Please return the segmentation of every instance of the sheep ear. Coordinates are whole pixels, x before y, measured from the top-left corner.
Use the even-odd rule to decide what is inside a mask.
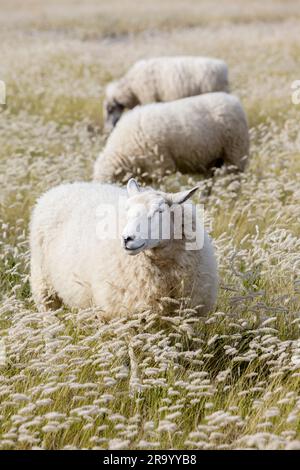
[[[193,188],[192,189],[176,193],[168,194],[167,197],[168,202],[170,205],[175,204],[181,204],[183,203],[191,197],[199,188],[199,186],[197,186]]]
[[[140,192],[140,188],[137,182],[134,178],[132,178],[128,181],[127,186],[127,192],[129,197],[130,197]]]

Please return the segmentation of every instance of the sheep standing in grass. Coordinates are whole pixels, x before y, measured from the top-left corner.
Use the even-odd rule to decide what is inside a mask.
[[[217,92],[183,99],[166,103],[156,103],[138,107],[124,115],[108,138],[106,145],[98,157],[94,169],[94,179],[103,182],[123,181],[135,174],[139,174],[149,181],[164,175],[178,170],[184,173],[204,173],[211,168],[223,162],[229,165],[234,165],[240,170],[244,169],[249,149],[249,140],[247,120],[244,111],[238,98],[227,93]]]
[[[178,193],[169,194],[151,189],[142,192],[134,179],[128,182],[127,191],[112,185],[103,185],[96,183],[78,183],[62,185],[54,188],[41,197],[34,210],[31,222],[31,286],[34,299],[39,308],[44,309],[56,307],[62,302],[71,307],[85,308],[96,306],[102,309],[106,318],[129,314],[135,310],[160,303],[160,297],[190,297],[191,306],[199,308],[199,313],[207,313],[215,303],[217,291],[217,268],[213,248],[193,204],[184,202],[195,192],[196,188]],[[182,210],[181,216],[173,208]]]
[[[125,75],[120,79],[111,83],[107,86],[103,105],[104,125],[106,131],[110,132],[117,122],[126,108],[131,109],[140,104],[146,104],[154,102],[165,102],[209,92],[222,91],[228,91],[228,69],[226,64],[222,60],[203,57],[188,57],[162,57],[139,61],[133,65]]]

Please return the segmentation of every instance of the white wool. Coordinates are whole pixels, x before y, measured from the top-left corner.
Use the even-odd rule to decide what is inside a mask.
[[[137,61],[122,78],[109,84],[106,89],[105,98],[105,107],[114,106],[115,103],[119,103],[125,108],[130,109],[139,104],[145,104],[155,102],[166,102],[210,92],[223,91],[227,92],[229,88],[228,81],[228,69],[225,62],[215,58],[192,56],[176,56],[172,57],[160,57]],[[106,114],[107,107],[104,111],[104,116],[105,124],[108,124],[110,114]]]
[[[33,211],[30,228],[31,260],[31,286],[34,299],[38,307],[42,309],[55,307],[58,300],[71,307],[86,308],[93,306],[100,307],[107,318],[120,315],[129,315],[136,310],[151,305],[165,295],[190,296],[192,308],[202,304],[201,314],[208,312],[215,303],[217,291],[217,270],[214,252],[208,236],[204,234],[204,245],[202,249],[190,251],[185,250],[183,240],[167,240],[167,246],[150,249],[130,257],[121,245],[121,233],[126,223],[125,202],[130,201],[125,190],[112,185],[104,185],[97,183],[74,183],[58,186],[48,191],[39,199]],[[102,223],[96,211],[100,204],[111,204],[115,206],[120,202],[121,210],[120,225],[116,239],[98,239],[97,234],[97,224]],[[152,190],[152,194],[156,199],[158,193]]]
[[[234,165],[240,170],[244,169],[249,149],[249,136],[246,115],[238,98],[223,92],[205,94],[166,103],[155,103],[143,106],[139,106],[125,114],[116,126],[107,141],[106,145],[96,161],[94,169],[94,179],[103,182],[112,182],[118,180],[123,180],[139,172],[151,181],[156,170],[159,176],[178,170],[189,173],[200,172],[205,172],[220,160],[230,165]]]

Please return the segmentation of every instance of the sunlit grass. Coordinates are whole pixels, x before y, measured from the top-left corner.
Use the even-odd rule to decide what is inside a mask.
[[[181,448],[220,449],[235,448],[283,449],[300,447],[300,370],[299,318],[300,300],[299,180],[300,169],[299,106],[292,105],[290,84],[298,77],[299,9],[297,3],[279,1],[253,2],[251,8],[244,8],[244,2],[184,2],[178,1],[116,2],[27,2],[26,7],[16,0],[0,7],[11,19],[0,32],[1,76],[7,82],[8,104],[0,112],[0,449],[121,448]],[[28,226],[31,210],[37,198],[47,189],[63,182],[90,179],[94,160],[104,144],[101,110],[105,83],[120,76],[136,59],[167,54],[211,55],[222,58],[229,63],[232,91],[239,95],[247,113],[251,130],[251,160],[244,175],[226,174],[221,170],[209,181],[198,175],[170,175],[161,181],[161,188],[172,191],[199,183],[203,190],[193,201],[205,203],[205,222],[214,240],[219,261],[220,289],[215,311],[207,318],[199,319],[184,300],[177,304],[162,298],[160,312],[133,312],[130,318],[105,323],[98,312],[61,310],[45,317],[37,311],[30,296],[29,275]]]

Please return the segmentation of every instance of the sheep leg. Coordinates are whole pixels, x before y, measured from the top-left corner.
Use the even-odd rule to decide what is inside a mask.
[[[39,311],[44,312],[48,310],[56,310],[61,307],[62,302],[53,290],[49,286],[46,281],[41,269],[40,266],[32,261],[31,270],[31,288],[33,296],[34,301]]]
[[[231,144],[229,148],[225,151],[225,155],[224,162],[226,167],[232,165],[236,167],[236,172],[243,172],[245,168],[247,162],[249,151],[249,143],[248,139],[244,138],[236,138]],[[230,171],[234,171],[233,169]]]

